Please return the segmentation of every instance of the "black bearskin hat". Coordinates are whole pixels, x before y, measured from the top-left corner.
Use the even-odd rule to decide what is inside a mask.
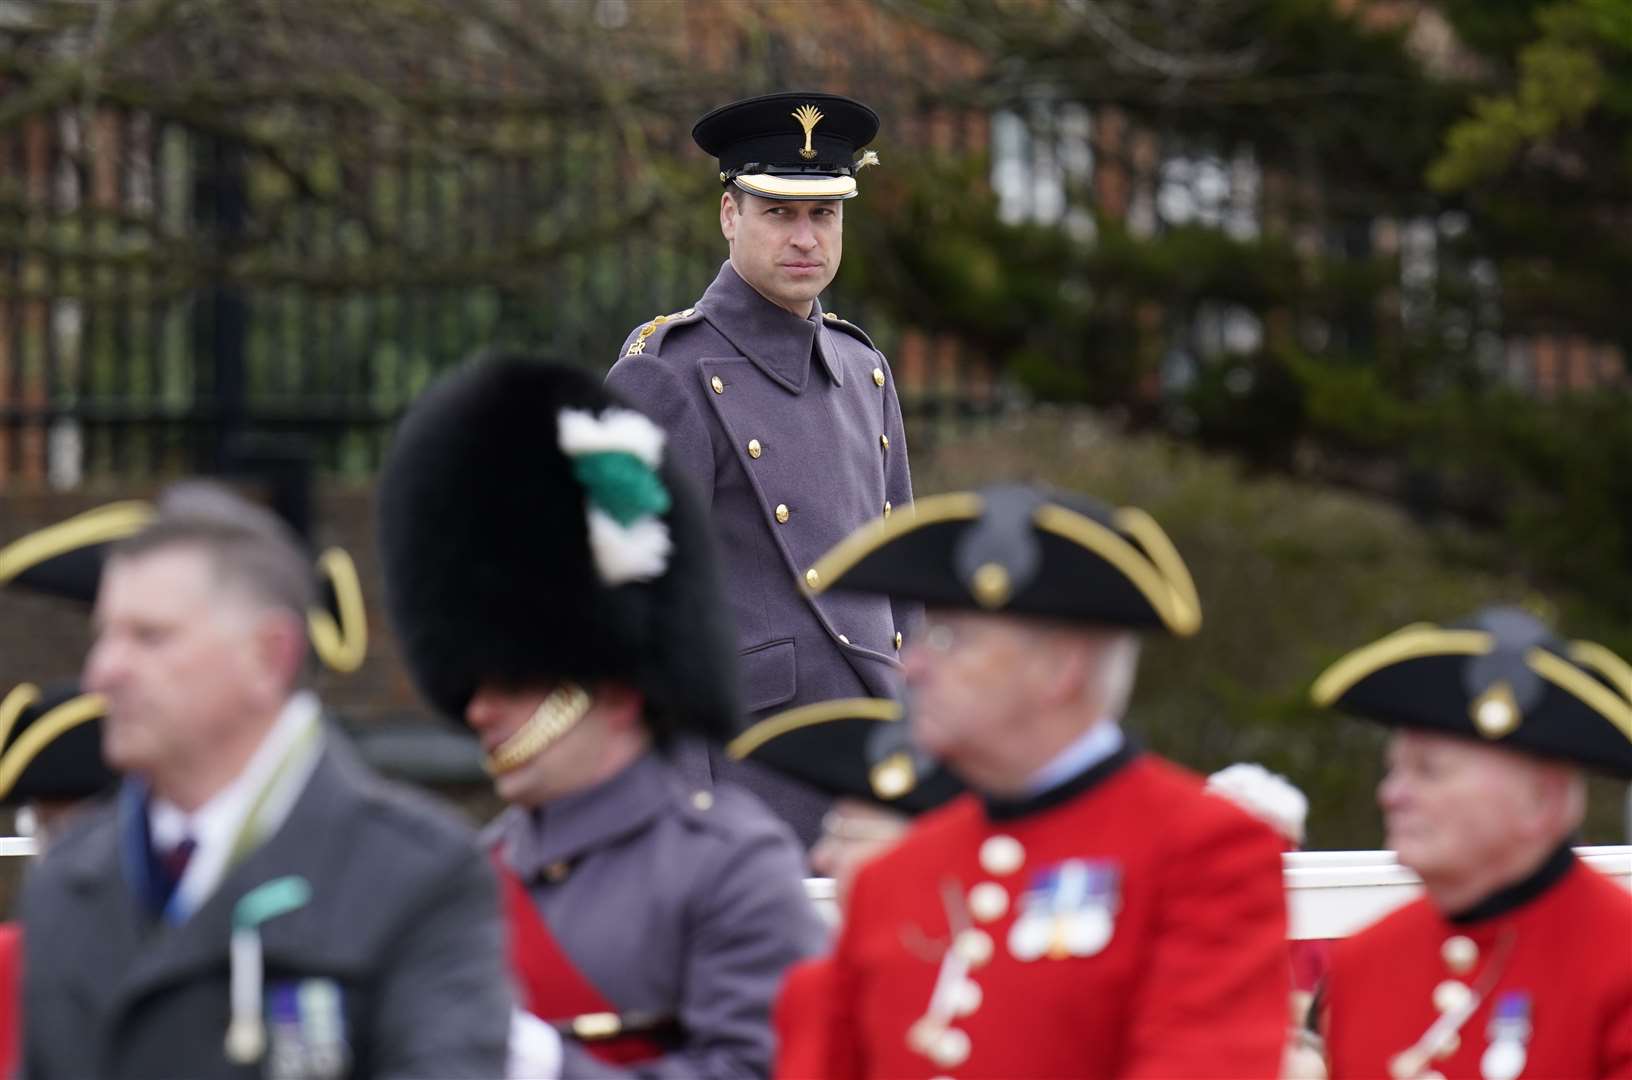
[[[449,718],[460,719],[479,684],[522,687],[567,680],[587,685],[603,679],[629,685],[645,695],[648,724],[660,739],[682,731],[724,740],[734,732],[738,718],[734,636],[719,585],[710,523],[688,480],[661,457],[662,433],[585,371],[509,354],[479,359],[442,379],[414,402],[398,431],[380,481],[379,529],[388,609],[412,673],[424,695]],[[621,565],[618,547],[638,532],[647,542]],[[631,454],[625,445],[631,432],[647,441]]]

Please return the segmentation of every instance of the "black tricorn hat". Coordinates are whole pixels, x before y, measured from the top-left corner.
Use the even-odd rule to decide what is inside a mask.
[[[1544,757],[1559,759],[1632,780],[1632,667],[1605,647],[1589,642],[1565,642],[1534,616],[1514,608],[1492,607],[1448,628],[1426,623],[1407,626],[1336,661],[1315,681],[1310,692],[1315,703],[1390,726],[1423,729],[1461,736]]]
[[[782,712],[754,724],[727,745],[728,754],[737,759],[756,761],[834,796],[855,797],[914,816],[944,804],[965,790],[959,780],[910,743],[901,702],[879,698],[853,698],[819,702]]]
[[[719,160],[720,180],[763,198],[790,200],[817,199],[848,199],[857,193],[855,174],[862,168],[877,161],[876,155],[856,156],[878,133],[879,117],[870,107],[847,97],[820,93],[777,93],[737,101],[712,110],[696,123],[691,134],[699,147]]]
[[[468,364],[435,384],[414,403],[400,426],[380,479],[379,527],[388,609],[410,669],[424,695],[445,715],[458,721],[481,684],[519,687],[607,680],[635,687],[645,695],[648,721],[658,736],[684,731],[724,740],[738,725],[734,636],[720,590],[710,522],[688,480],[662,458],[660,430],[581,369],[502,355]],[[612,429],[649,438],[647,467],[634,466],[626,479],[662,496],[667,508],[631,517],[629,528],[667,533],[667,553],[642,567],[612,569],[617,552],[603,543],[610,525],[592,519],[614,501],[604,478],[588,476],[585,448],[601,443],[600,456],[629,463],[630,453],[603,452],[625,442]]]
[[[135,536],[158,518],[160,511],[152,502],[129,500],[101,506],[22,536],[0,547],[0,587],[11,586],[89,606],[94,603],[107,551],[120,541]],[[359,669],[367,652],[367,616],[358,573],[348,552],[336,546],[323,552],[317,560],[318,603],[308,612],[308,632],[317,656],[330,668],[345,675]]]
[[[1085,496],[1024,486],[997,486],[978,491],[929,496],[864,526],[824,555],[805,575],[811,591],[844,590],[881,593],[927,605],[1050,618],[1137,629],[1163,629],[1179,637],[1192,635],[1202,622],[1199,599],[1187,568],[1166,534],[1148,514],[1135,508],[1111,508]]]
[[[113,786],[118,776],[104,764],[101,752],[101,729],[106,705],[101,695],[81,693],[78,684],[70,682],[50,687],[42,692],[35,684],[21,684],[0,698],[0,805],[20,805],[34,800],[73,801],[98,795]]]

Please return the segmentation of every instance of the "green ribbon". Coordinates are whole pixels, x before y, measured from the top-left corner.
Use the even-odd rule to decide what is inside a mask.
[[[304,877],[290,875],[268,881],[243,896],[235,906],[232,921],[235,928],[251,929],[270,919],[304,907],[311,897],[311,886]]]
[[[636,455],[621,451],[604,451],[575,455],[573,466],[576,477],[586,490],[591,504],[600,509],[620,525],[626,527],[645,517],[661,515],[671,507],[671,497],[657,473]]]

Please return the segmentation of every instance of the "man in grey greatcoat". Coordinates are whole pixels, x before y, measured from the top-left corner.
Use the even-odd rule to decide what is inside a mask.
[[[745,708],[751,722],[802,704],[837,698],[899,696],[901,648],[915,610],[882,597],[811,595],[815,558],[864,523],[908,504],[912,495],[900,405],[888,362],[860,328],[822,308],[818,296],[835,277],[842,254],[843,204],[857,193],[856,173],[877,155],[859,153],[878,132],[877,114],[857,101],[830,94],[774,94],[729,104],[704,115],[692,132],[700,148],[718,159],[723,191],[718,213],[730,254],[712,285],[691,308],[647,322],[630,333],[607,379],[608,385],[664,425],[676,466],[693,476],[708,497],[726,565],[726,591],[736,619]],[[806,844],[814,842],[828,800],[794,781],[714,755],[709,770],[745,783],[791,823]]]
[[[787,828],[750,794],[728,784],[699,789],[672,761],[685,740],[728,738],[738,717],[734,648],[706,514],[651,420],[624,405],[590,373],[514,357],[496,357],[457,372],[422,395],[400,427],[380,482],[380,532],[388,605],[408,665],[424,695],[448,718],[465,721],[478,736],[497,794],[510,805],[485,834],[500,870],[514,976],[520,994],[510,1075],[533,1077],[753,1080],[767,1076],[772,1060],[771,1004],[786,968],[823,947],[824,930],[803,890],[801,853]]]
[[[221,489],[194,484],[168,494],[152,524],[113,546],[101,580],[83,683],[106,700],[102,754],[125,778],[113,803],[73,821],[30,875],[24,890],[24,1074],[34,1080],[166,1076],[493,1077],[504,1069],[509,1004],[494,876],[466,827],[419,797],[374,777],[327,727],[319,700],[303,685],[312,576],[293,536],[274,516]]]

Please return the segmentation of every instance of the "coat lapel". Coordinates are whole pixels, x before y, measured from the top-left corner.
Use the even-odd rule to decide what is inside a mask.
[[[330,732],[327,746],[286,819],[276,832],[225,876],[216,890],[186,922],[175,927],[149,921],[139,949],[116,983],[113,1015],[121,1015],[138,1000],[164,987],[213,969],[226,970],[233,909],[240,898],[255,887],[288,873],[301,873],[313,884],[314,903],[268,923],[262,933],[269,960],[314,939],[322,927],[314,909],[322,896],[320,881],[334,881],[338,860],[343,854],[343,828],[350,789],[344,752]],[[127,920],[137,906],[124,897]],[[146,921],[145,912],[135,918]]]

